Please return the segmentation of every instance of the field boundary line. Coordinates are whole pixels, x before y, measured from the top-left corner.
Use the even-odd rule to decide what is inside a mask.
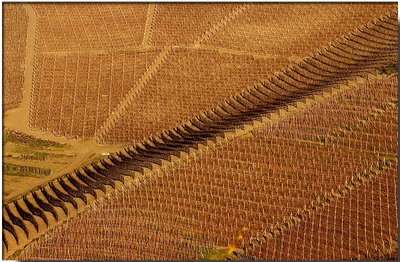
[[[269,229],[258,231],[248,237],[248,239],[239,249],[239,259],[241,256],[240,252],[245,256],[256,247],[260,247],[269,239],[273,239],[282,235],[282,232],[289,230],[293,227],[298,226],[308,218],[322,210],[326,206],[334,202],[345,198],[345,195],[351,192],[352,190],[360,188],[369,182],[373,182],[375,178],[382,175],[382,171],[388,168],[388,165],[397,164],[397,159],[386,159],[383,157],[379,159],[374,167],[365,172],[353,177],[343,185],[339,185],[333,188],[321,196],[321,195],[314,201],[310,201],[302,210],[290,215],[279,223]]]
[[[172,47],[166,45],[161,52],[151,65],[142,76],[134,86],[130,90],[128,93],[113,112],[110,115],[97,131],[96,129],[95,136],[96,140],[100,143],[103,142],[103,137],[115,123],[119,118],[123,116],[123,114],[128,106],[133,102],[133,100],[139,93],[152,77],[158,70],[172,50]]]
[[[128,48],[124,50],[119,49],[110,51],[97,50],[91,51],[80,50],[68,51],[40,52],[40,56],[67,56],[71,54],[84,54],[90,56],[92,55],[95,56],[102,54],[122,54],[132,52],[143,52],[152,51],[166,47],[161,45],[148,45],[146,46],[134,47]],[[251,51],[243,51],[243,50],[227,48],[218,46],[206,45],[195,46],[191,45],[178,45],[173,47],[177,48],[191,50],[196,50],[213,51],[217,52],[221,54],[228,54],[238,56],[252,56],[256,58],[261,59],[281,58],[281,55],[276,55],[259,53]]]
[[[24,4],[23,6],[28,16],[28,23],[26,39],[25,56],[25,67],[24,74],[23,93],[23,97],[20,108],[21,110],[22,118],[18,120],[23,126],[30,127],[30,115],[32,102],[33,84],[33,70],[35,55],[36,55],[35,44],[37,28],[37,17],[35,12],[31,4]]]
[[[194,46],[198,46],[200,45],[207,40],[218,31],[225,26],[243,12],[251,7],[252,6],[248,4],[244,4],[239,7],[223,18],[218,22],[216,23],[202,35],[194,42]]]
[[[142,45],[144,47],[149,46],[152,39],[152,36],[154,28],[154,22],[157,9],[157,4],[153,3],[149,3],[146,20],[144,34]]]

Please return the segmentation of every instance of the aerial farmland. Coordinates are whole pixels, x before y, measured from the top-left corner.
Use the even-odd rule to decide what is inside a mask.
[[[2,4],[3,30],[3,203],[2,258],[6,260],[331,260],[398,260],[398,3],[13,3]]]

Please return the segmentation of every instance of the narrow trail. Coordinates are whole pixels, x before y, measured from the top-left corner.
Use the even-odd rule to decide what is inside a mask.
[[[43,236],[46,232],[83,212],[87,211],[91,206],[98,205],[104,200],[113,196],[122,190],[126,190],[130,187],[140,185],[146,177],[157,175],[164,167],[175,164],[181,161],[187,161],[198,156],[203,150],[221,146],[236,138],[245,136],[269,123],[272,124],[283,120],[295,114],[303,112],[309,108],[318,104],[362,83],[366,80],[359,79],[355,81],[350,81],[346,84],[340,84],[328,91],[313,95],[303,101],[295,101],[285,109],[280,109],[277,111],[259,119],[243,125],[230,131],[224,132],[222,136],[208,139],[203,142],[196,142],[191,146],[185,149],[177,147],[177,152],[172,154],[169,160],[164,160],[164,157],[159,160],[152,159],[146,164],[141,164],[139,169],[134,168],[130,170],[114,165],[122,161],[130,159],[134,155],[126,154],[137,152],[144,149],[143,145],[147,146],[150,145],[155,146],[160,145],[169,147],[169,142],[174,140],[165,139],[165,135],[161,138],[153,138],[142,143],[141,145],[132,147],[134,151],[129,150],[122,153],[118,153],[105,160],[95,163],[92,167],[86,166],[90,169],[79,169],[78,171],[81,177],[76,177],[76,172],[66,177],[61,177],[24,195],[31,202],[33,202],[32,192],[40,191],[41,188],[47,191],[50,195],[55,196],[54,189],[49,189],[49,183],[62,192],[77,197],[76,195],[61,185],[60,181],[81,191],[81,182],[71,184],[72,179],[76,181],[81,181],[87,174],[91,173],[89,177],[101,175],[105,170],[108,176],[115,179],[120,175],[121,180],[115,180],[113,187],[100,185],[94,180],[86,178],[92,188],[92,193],[86,194],[87,203],[82,202],[80,198],[75,200],[77,207],[75,210],[69,203],[65,202],[65,206],[68,210],[68,216],[58,207],[55,209],[58,215],[58,220],[51,219],[47,214],[48,219],[52,221],[48,226],[44,225],[35,233],[35,229],[29,224],[30,237],[26,237],[21,230],[17,230],[17,236],[21,242],[18,244],[9,239],[6,241],[13,243],[8,251],[10,256],[19,250],[18,246],[28,244],[33,240]],[[7,202],[12,212],[16,213],[16,203],[24,207],[24,201],[20,196],[12,201]],[[168,132],[168,136],[178,136],[182,134],[187,134],[177,130],[182,130],[182,126],[172,132]],[[48,199],[48,203],[53,205],[54,202],[45,197],[43,198],[43,193],[39,193],[42,199]],[[37,204],[35,208],[42,208],[45,204]],[[192,129],[197,128],[190,122],[188,124]],[[369,74],[369,80],[375,77]],[[120,171],[122,175],[115,173]],[[14,236],[7,234],[9,238]],[[171,144],[172,148],[176,146]]]
[[[239,15],[251,7],[249,4],[245,4],[236,9],[228,15],[219,21],[221,22],[216,23],[200,37],[199,38],[199,39],[194,42],[194,46],[198,46],[209,39],[209,38],[226,25],[233,20]]]
[[[110,145],[102,143],[102,138],[113,126],[118,119],[122,116],[126,109],[147,83],[154,75],[174,48],[181,48],[177,47],[165,46],[160,54],[138,82],[130,91],[122,102],[113,112],[107,120],[98,130],[94,138],[81,140],[74,139],[63,136],[57,136],[49,132],[45,132],[31,128],[29,122],[31,106],[31,100],[33,89],[33,65],[35,54],[35,48],[36,26],[37,21],[36,14],[33,8],[30,4],[24,4],[24,7],[29,17],[26,46],[26,67],[23,94],[23,100],[20,108],[9,110],[4,113],[4,127],[15,131],[24,133],[44,140],[48,140],[71,146],[70,150],[75,153],[75,157],[73,161],[67,164],[62,168],[53,171],[52,175],[37,180],[36,182],[21,186],[11,194],[5,200],[14,198],[30,190],[35,187],[52,180],[66,173],[72,172],[76,168],[80,166],[94,153],[98,154],[115,151],[123,148],[127,144],[120,144]],[[147,20],[145,36],[146,40],[143,46],[134,48],[127,50],[116,51],[116,52],[143,51],[156,49],[157,47],[147,45],[151,39],[151,27],[154,22],[154,18],[156,10],[156,4],[150,4]],[[256,57],[260,55],[244,53],[234,50],[204,46],[197,47],[189,46],[182,46],[182,48],[208,50],[214,50],[223,53],[239,55],[252,55]],[[40,55],[67,55],[72,52],[44,52]],[[224,25],[233,18],[231,14],[222,20]],[[107,53],[109,52],[96,50],[92,52],[95,55]],[[202,36],[209,35],[208,30]],[[242,10],[241,7],[232,13],[236,14],[237,10]],[[271,58],[263,55],[259,57]],[[74,53],[81,53],[79,50]],[[215,28],[212,32],[216,32]]]
[[[148,7],[148,10],[147,14],[145,27],[143,40],[142,45],[143,47],[150,46],[151,39],[153,31],[155,15],[156,13],[157,4],[150,3]]]

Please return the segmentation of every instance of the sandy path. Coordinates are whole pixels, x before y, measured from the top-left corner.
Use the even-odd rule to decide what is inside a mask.
[[[98,145],[95,139],[89,139],[83,140],[71,139],[61,136],[56,136],[50,133],[45,133],[41,131],[31,129],[29,125],[29,118],[32,90],[33,65],[35,54],[36,15],[31,5],[25,3],[24,7],[29,16],[26,46],[25,75],[23,93],[23,100],[20,108],[9,110],[4,114],[4,127],[10,129],[30,135],[41,139],[54,141],[72,146],[67,150],[75,153],[75,159],[61,168],[54,170],[52,175],[36,181],[25,184],[18,184],[18,188],[4,200],[6,200],[17,197],[34,188],[55,178],[72,171],[80,166],[94,153],[98,154],[109,152],[117,151],[127,145],[120,144],[118,145]],[[97,133],[96,138],[101,139],[103,135],[111,129],[116,121],[120,118],[125,111],[127,107],[161,66],[172,50],[172,47],[164,47],[159,56],[121,103],[113,112]],[[200,39],[208,38],[212,34],[225,25],[240,13],[247,8],[243,6],[234,11],[201,35]],[[151,25],[153,21],[156,9],[156,5],[150,5],[148,15],[144,40],[144,46],[136,49],[144,50],[153,49],[148,45],[151,35]],[[211,49],[219,49],[214,47],[189,46],[185,48]],[[235,50],[222,50],[221,48],[220,52],[225,52],[235,54],[242,53]],[[44,162],[42,167],[46,167]]]
[[[245,4],[232,11],[231,13],[221,19],[220,22],[216,23],[200,36],[198,40],[195,41],[194,46],[198,46],[209,39],[209,38],[226,25],[233,20],[240,14],[246,10],[251,6],[247,4]]]
[[[75,140],[73,144],[71,142],[72,149],[68,148],[68,152],[74,152],[75,156],[73,160],[69,163],[56,170],[51,170],[54,172],[50,175],[27,183],[18,183],[18,188],[14,189],[11,194],[4,198],[5,201],[15,198],[26,193],[34,188],[44,184],[56,178],[73,171],[75,169],[79,168],[82,164],[88,160],[93,153],[96,153],[96,156],[101,155],[101,153],[105,153],[117,151],[123,148],[125,145],[98,145],[93,138],[89,140]],[[46,168],[47,166],[45,162],[40,163],[35,166]],[[32,131],[27,133],[32,134]],[[43,136],[46,137],[46,135]]]
[[[272,112],[265,112],[261,111],[257,120],[252,120],[248,123],[243,121],[244,125],[236,126],[232,129],[225,130],[222,134],[218,134],[213,137],[205,137],[197,142],[196,139],[189,143],[190,151],[184,153],[178,146],[179,154],[177,157],[169,159],[171,161],[161,161],[161,163],[155,162],[150,167],[138,172],[134,179],[123,180],[121,187],[114,189],[104,190],[106,194],[99,197],[75,213],[63,217],[58,224],[49,223],[49,228],[35,235],[32,235],[18,246],[9,250],[5,257],[9,257],[19,250],[21,250],[35,238],[39,237],[46,232],[61,223],[88,209],[93,204],[97,205],[113,194],[120,192],[130,186],[138,185],[142,182],[146,181],[150,176],[158,175],[160,170],[167,166],[196,156],[205,149],[209,149],[226,144],[233,139],[246,135],[264,126],[268,123],[278,122],[286,118],[291,115],[303,112],[308,108],[316,105],[327,99],[331,99],[336,95],[347,89],[351,89],[359,84],[363,83],[372,78],[376,78],[381,76],[364,73],[359,76],[359,69],[365,65],[361,61],[349,67],[349,79],[345,81],[340,80],[337,84],[327,86],[330,88],[325,88],[321,90],[317,89],[315,93],[307,94],[308,99],[304,99],[303,95],[296,90],[289,90],[283,94],[288,99],[284,99],[277,97],[274,101],[282,101],[285,105],[284,110],[280,107],[275,108]],[[184,126],[188,126],[188,130],[198,130],[189,120],[179,128],[182,132],[186,133]],[[225,104],[230,104],[233,109],[240,102],[231,97],[230,102],[225,102]],[[332,76],[335,80],[341,72],[342,68],[333,72]],[[376,57],[373,51],[364,62],[368,62]],[[90,140],[84,148],[87,152],[91,152],[90,147]],[[373,68],[379,65],[380,59],[375,62],[369,66]],[[205,130],[211,129],[205,124]],[[394,53],[390,58],[394,60]],[[323,79],[330,79],[329,75]],[[174,130],[172,133],[181,133]],[[310,59],[318,59],[318,56]],[[172,135],[171,140],[175,140]],[[107,182],[101,182],[102,185]],[[151,145],[151,141],[147,142]],[[308,93],[305,90],[304,94]],[[168,155],[173,155],[169,152]]]
[[[146,21],[144,34],[143,41],[142,45],[145,47],[150,45],[152,31],[153,29],[152,27],[154,23],[154,19],[156,11],[156,4],[151,3],[150,5],[149,3],[148,9]]]

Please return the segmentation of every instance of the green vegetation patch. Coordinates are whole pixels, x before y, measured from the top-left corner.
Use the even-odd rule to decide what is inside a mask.
[[[50,154],[45,152],[35,152],[28,149],[25,149],[25,147],[21,147],[17,146],[14,151],[4,155],[7,158],[9,158],[21,160],[25,160],[30,161],[30,160],[39,161],[43,161],[47,159]]]
[[[39,138],[19,132],[12,130],[7,129],[3,129],[3,144],[7,143],[8,142],[12,142],[18,144],[25,144],[32,147],[55,147],[59,148],[64,147],[67,145],[48,140],[44,140]]]
[[[41,151],[37,151],[33,150],[28,146],[24,145],[16,145],[8,150],[4,155],[4,157],[14,159],[26,161],[45,161],[50,159],[54,159],[67,158],[73,157],[73,155],[59,154],[55,154]]]
[[[237,257],[234,253],[230,253],[227,249],[226,247],[219,247],[215,248],[201,248],[200,253],[201,253],[204,260],[226,260],[228,259],[233,260],[237,259]]]
[[[47,176],[51,174],[51,169],[35,167],[31,166],[26,166],[11,164],[7,163],[3,163],[3,173],[4,175],[15,176],[21,176],[38,177]]]
[[[393,75],[398,73],[398,65],[396,63],[392,62],[393,63],[390,63],[377,70],[379,74],[388,76]]]
[[[22,159],[27,160],[33,160],[44,161],[47,157],[49,154],[50,153],[40,152],[36,152],[32,154],[23,154],[19,157]]]

